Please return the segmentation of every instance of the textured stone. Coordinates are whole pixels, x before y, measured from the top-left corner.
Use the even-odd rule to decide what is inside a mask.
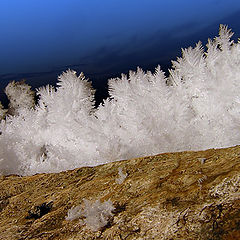
[[[95,167],[86,167],[54,174],[39,174],[23,177],[15,175],[5,176],[0,176],[0,240],[57,239],[127,239],[182,239],[186,240],[199,239],[240,239],[240,156],[240,146],[224,149],[212,149],[204,151],[190,152],[168,153],[147,157],[116,162]],[[84,199],[94,202],[99,199],[101,203],[110,199],[115,208],[106,225],[97,231],[92,231],[91,227],[84,223],[84,217],[72,220],[66,220],[68,210],[73,206],[81,205],[84,209]]]

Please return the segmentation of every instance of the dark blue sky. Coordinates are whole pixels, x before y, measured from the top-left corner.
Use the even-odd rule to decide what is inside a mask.
[[[199,39],[206,44],[207,38],[217,36],[220,23],[227,24],[235,33],[235,39],[240,36],[240,0],[203,0],[199,1],[187,0],[53,0],[0,0],[0,98],[3,98],[3,89],[10,80],[18,80],[25,78],[27,82],[36,87],[49,83],[54,84],[59,74],[68,68],[75,69],[79,74],[82,70],[93,82],[94,86],[102,91],[108,78],[130,70],[135,70],[137,66],[151,70],[159,63],[165,71],[170,65],[170,60],[175,60],[177,55],[181,54],[181,47],[187,47],[195,44]]]

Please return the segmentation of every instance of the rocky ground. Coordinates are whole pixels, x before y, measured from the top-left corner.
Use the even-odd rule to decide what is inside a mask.
[[[116,162],[95,167],[86,167],[54,174],[40,174],[22,177],[14,175],[6,176],[0,176],[0,240],[57,239],[117,239],[121,240],[140,239],[182,239],[186,240],[199,239],[213,240],[226,239],[240,239],[240,146],[230,148],[224,149],[212,149],[204,151],[192,152],[169,153],[153,156]],[[81,213],[73,220],[66,217],[71,215],[69,211],[74,206],[79,206]],[[112,206],[104,212],[104,202],[108,201]]]

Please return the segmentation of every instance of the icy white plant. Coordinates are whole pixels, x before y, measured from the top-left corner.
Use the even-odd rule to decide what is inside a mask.
[[[9,104],[9,108],[8,113],[14,115],[19,114],[19,111],[21,111],[21,109],[28,109],[33,108],[35,104],[34,97],[34,91],[31,90],[31,86],[30,86],[23,81],[18,82],[12,81],[6,86],[5,91],[6,94],[10,102]]]
[[[39,104],[33,109],[25,108],[20,110],[17,116],[9,116],[0,123],[0,143],[2,143],[0,151],[0,170],[6,173],[31,174],[39,172],[53,172],[85,166],[93,166],[119,160],[161,153],[188,150],[201,150],[209,148],[218,148],[236,145],[240,143],[240,100],[239,96],[240,88],[240,42],[236,43],[231,40],[232,32],[225,26],[221,24],[218,38],[208,41],[206,52],[201,44],[182,50],[182,56],[173,61],[173,65],[168,79],[158,65],[154,73],[146,72],[138,68],[136,72],[130,71],[128,76],[123,74],[120,78],[109,79],[109,98],[95,110],[94,105],[94,92],[89,81],[83,75],[77,76],[76,72],[69,70],[61,75],[56,89],[49,85],[38,90]]]
[[[83,214],[86,219],[85,218],[85,223],[94,231],[98,231],[98,230],[106,225],[107,225],[108,222],[110,217],[113,216],[112,211],[115,209],[111,201],[112,200],[104,201],[102,204],[99,200],[95,201],[97,202],[91,203],[89,201],[84,199],[85,209],[84,207]]]
[[[35,109],[22,109],[17,116],[10,116],[1,124],[0,129],[3,133],[0,137],[0,142],[3,141],[7,144],[7,148],[2,149],[3,160],[0,169],[4,167],[4,172],[14,172],[20,174],[33,174],[37,172],[56,172],[65,169],[69,169],[90,164],[89,160],[92,155],[92,151],[96,148],[95,144],[92,140],[93,127],[92,126],[95,119],[91,114],[94,109],[94,101],[93,97],[94,91],[91,87],[91,83],[86,80],[83,74],[78,77],[74,71],[68,71],[59,76],[59,83],[57,89],[47,86],[38,90],[39,102]],[[10,152],[16,156],[14,163],[14,169],[5,166],[13,166],[9,161]]]
[[[84,203],[84,207],[80,206],[72,207],[68,212],[68,216],[67,214],[66,220],[73,220],[82,217],[84,217],[84,223],[93,231],[97,231],[103,227],[106,226],[109,220],[113,215],[112,211],[116,208],[112,204],[111,200],[105,201],[102,203],[98,200],[92,203],[89,200],[83,199]]]

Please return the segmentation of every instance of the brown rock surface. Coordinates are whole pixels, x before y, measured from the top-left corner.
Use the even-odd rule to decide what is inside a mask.
[[[86,167],[55,174],[40,174],[24,177],[13,175],[0,177],[0,240],[57,239],[128,239],[190,239],[240,239],[240,197],[239,193],[240,179],[240,146],[230,148],[224,149],[211,149],[206,151],[192,152],[169,153],[148,157],[116,162],[95,167]],[[115,208],[106,225],[98,230],[93,231],[90,225],[84,222],[84,216],[71,221],[66,219],[68,211],[72,206],[80,205],[84,207],[83,199],[95,202],[98,198],[101,202],[111,200]],[[125,179],[119,177],[119,166],[123,173],[128,175]]]

